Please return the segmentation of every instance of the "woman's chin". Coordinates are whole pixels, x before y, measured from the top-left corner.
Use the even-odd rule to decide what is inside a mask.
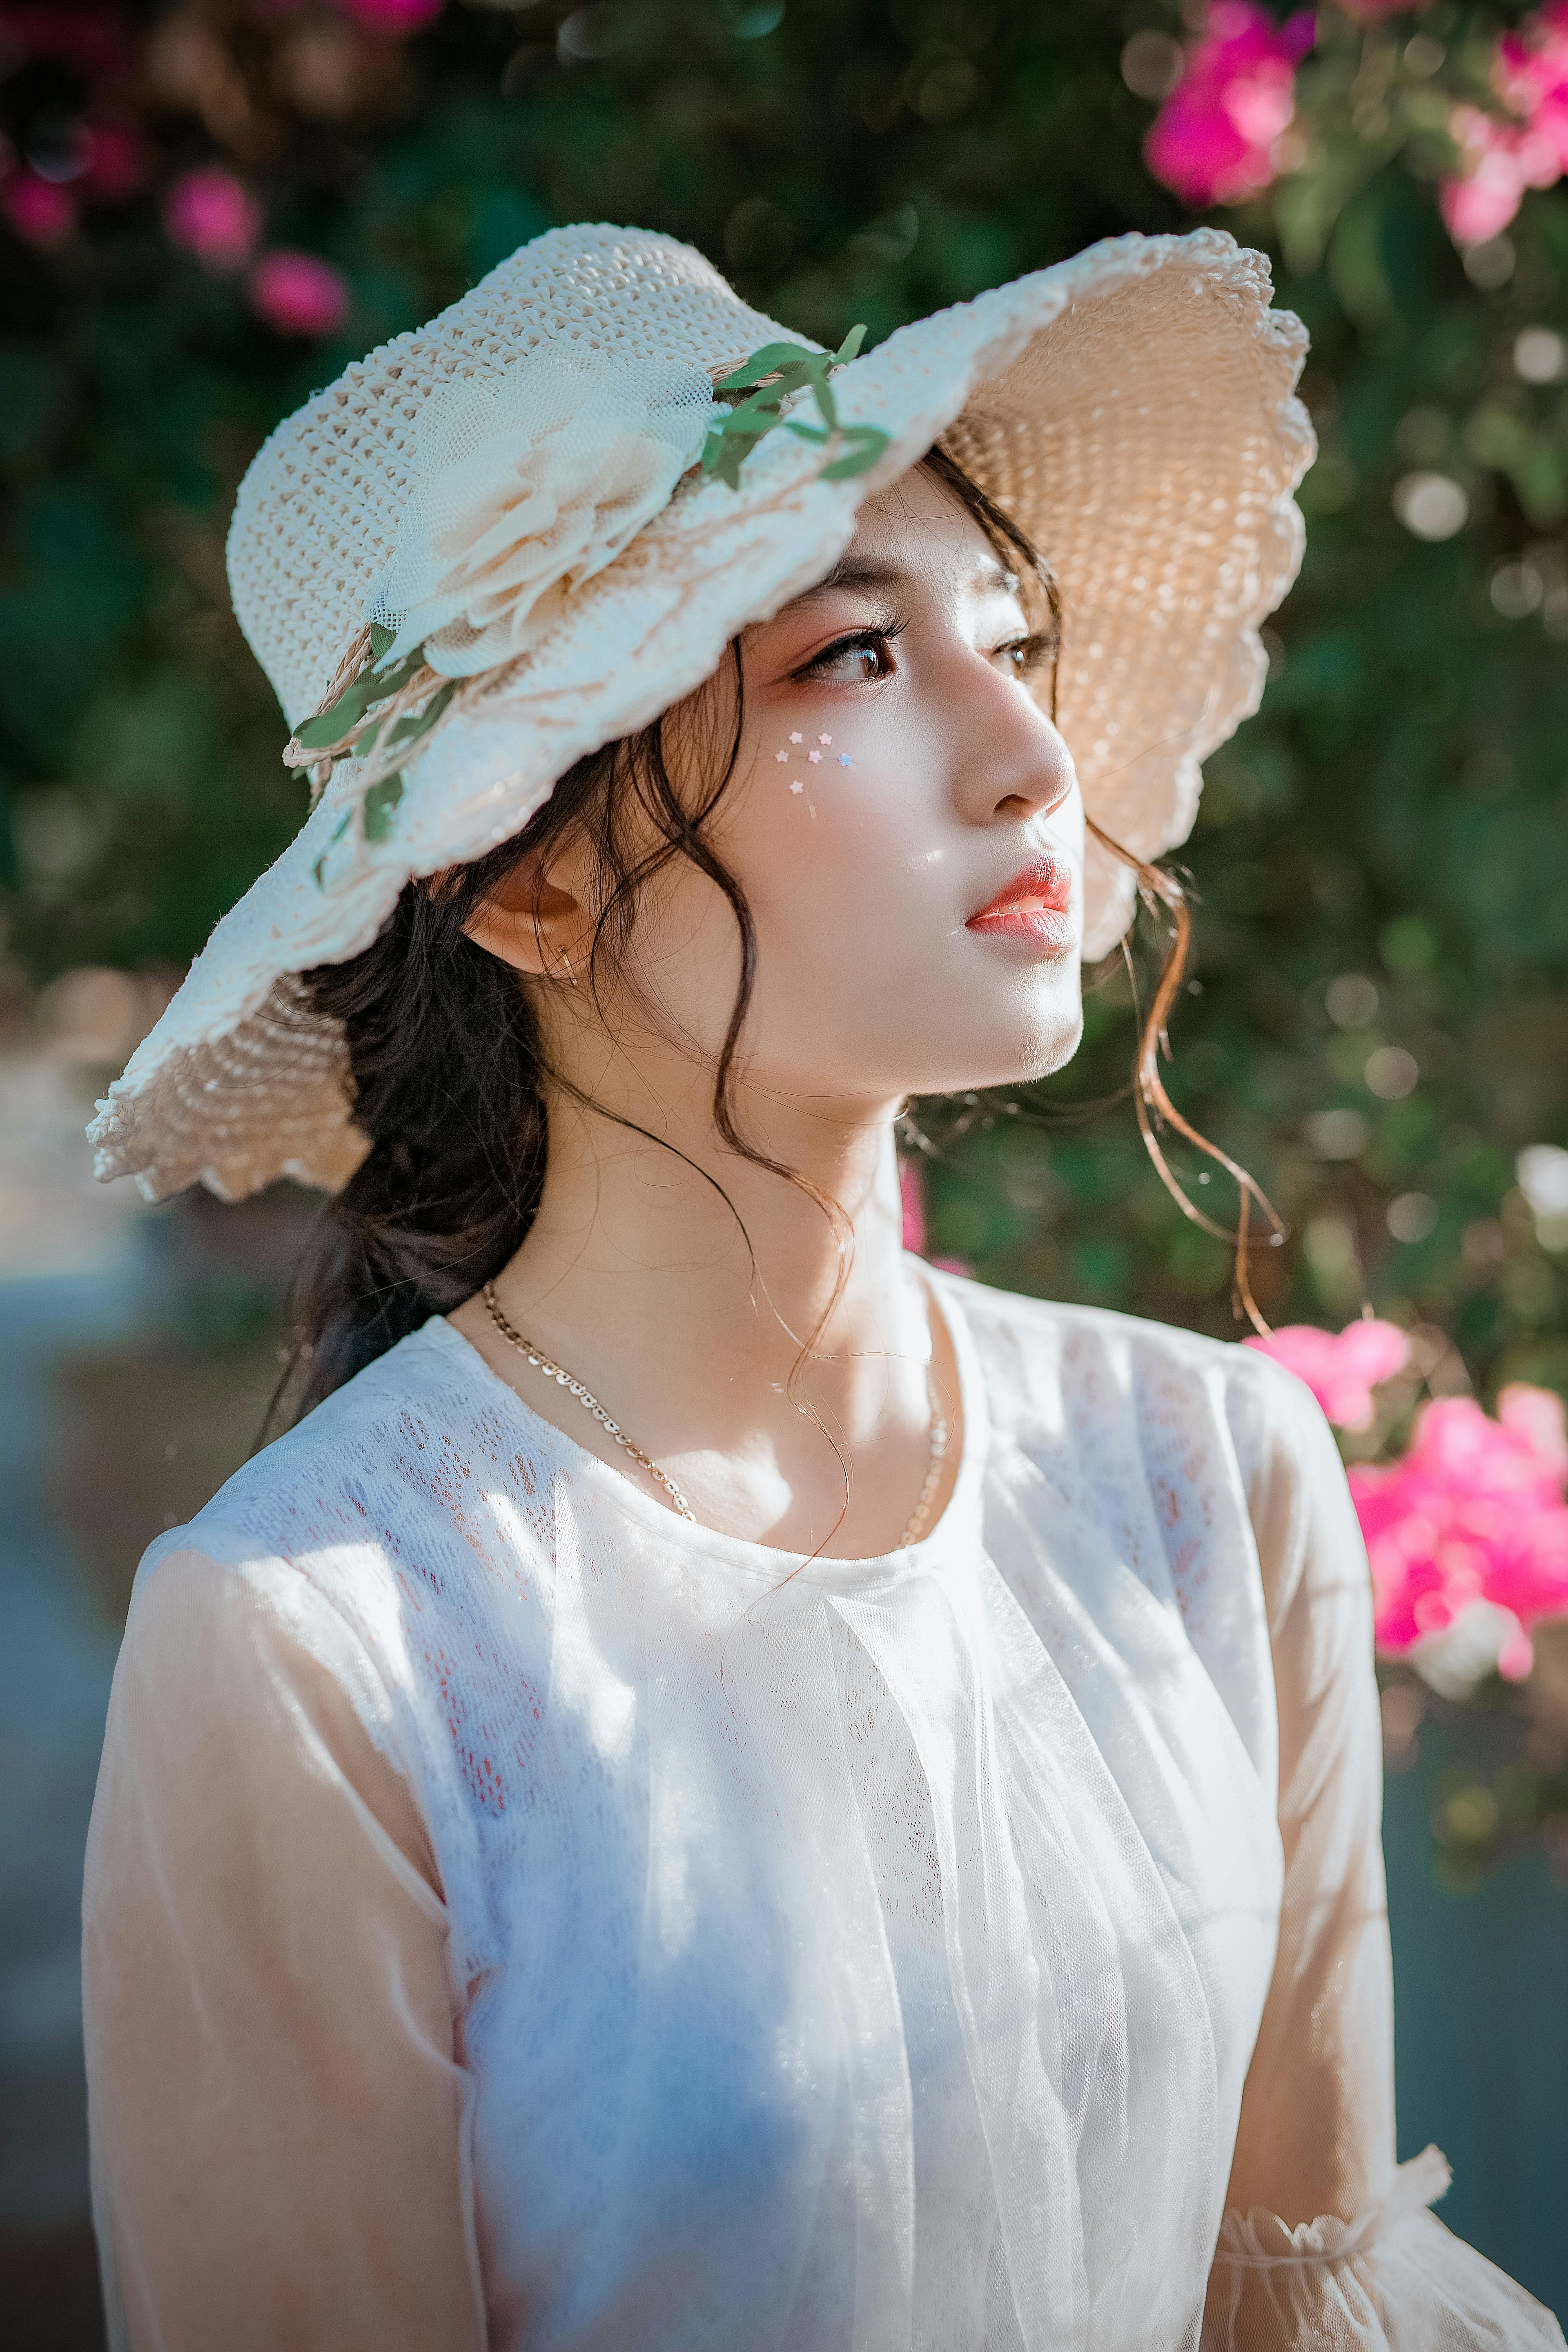
[[[1072,1059],[1081,1041],[1084,1024],[1081,1000],[1075,988],[1072,1003],[1051,1009],[1014,1028],[1004,1028],[987,1040],[969,1035],[951,1056],[944,1055],[910,1086],[909,1092],[934,1097],[1030,1085],[1054,1075]]]

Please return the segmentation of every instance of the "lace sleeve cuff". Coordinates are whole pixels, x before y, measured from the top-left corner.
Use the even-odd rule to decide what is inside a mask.
[[[1334,2347],[1332,2352],[1554,2352],[1564,2341],[1552,2315],[1478,2252],[1451,2235],[1426,2210],[1450,2185],[1449,2165],[1434,2146],[1394,2172],[1386,2188],[1350,2221],[1330,2215],[1293,2227],[1261,2208],[1226,2213],[1218,2235],[1201,2352],[1307,2352],[1307,2347]]]

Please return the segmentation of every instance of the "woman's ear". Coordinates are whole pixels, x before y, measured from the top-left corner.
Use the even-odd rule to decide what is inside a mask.
[[[567,884],[575,877],[557,860],[547,869],[539,851],[524,852],[501,882],[479,906],[464,926],[467,937],[521,973],[574,980],[574,967],[586,961],[595,920],[581,899]]]

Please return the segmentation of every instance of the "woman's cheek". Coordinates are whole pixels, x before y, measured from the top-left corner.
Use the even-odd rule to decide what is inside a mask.
[[[792,872],[812,867],[825,886],[830,877],[822,870],[833,845],[848,845],[868,830],[870,810],[877,801],[876,779],[849,746],[843,727],[826,716],[816,720],[804,719],[766,738],[753,765],[745,799],[753,854],[769,862],[776,860]]]

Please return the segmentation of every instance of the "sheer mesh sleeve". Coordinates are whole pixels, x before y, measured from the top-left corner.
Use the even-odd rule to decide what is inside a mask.
[[[1394,2165],[1392,1982],[1381,1845],[1381,1733],[1373,1663],[1370,1586],[1362,1540],[1332,1437],[1305,1389],[1269,1367],[1271,1436],[1248,1496],[1264,1572],[1279,1705],[1280,1826],[1286,1879],[1277,1963],[1245,2092],[1228,2199],[1210,2284],[1203,2352],[1488,2352],[1563,2344],[1552,2316],[1426,2210],[1448,2187],[1448,2167],[1435,2147],[1402,2168]]]
[[[89,1848],[84,1915],[84,1986],[95,2207],[112,2344],[140,2352],[290,2351],[478,2352],[486,2338],[466,2179],[469,2081],[456,2050],[445,1909],[423,1827],[405,1782],[384,1759],[308,1636],[312,1611],[331,1615],[292,1570],[287,1600],[189,1551],[166,1557],[139,1588],[116,1677]]]

